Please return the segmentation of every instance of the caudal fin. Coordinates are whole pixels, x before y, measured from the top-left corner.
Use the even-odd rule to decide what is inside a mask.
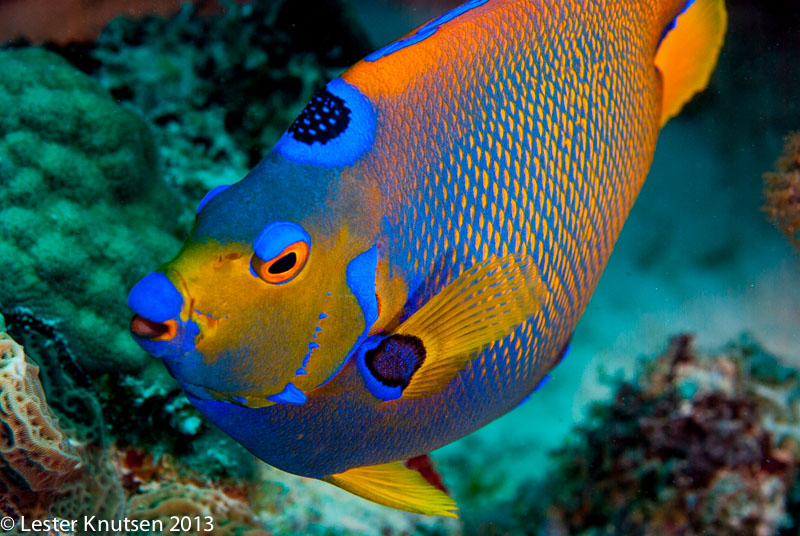
[[[716,63],[723,42],[727,24],[727,15],[723,0],[695,0],[686,11],[677,18],[675,26],[666,34],[657,51],[655,63],[661,73],[663,88],[661,122],[662,127],[671,117],[676,115],[687,101],[696,93],[706,87]]]

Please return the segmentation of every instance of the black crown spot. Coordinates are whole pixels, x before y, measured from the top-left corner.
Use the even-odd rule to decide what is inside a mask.
[[[350,111],[345,104],[344,100],[331,93],[324,88],[317,92],[288,130],[294,139],[308,145],[319,142],[323,145],[335,138],[345,131],[350,121]]]

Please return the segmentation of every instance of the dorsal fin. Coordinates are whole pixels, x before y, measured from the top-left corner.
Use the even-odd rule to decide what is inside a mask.
[[[324,480],[358,496],[385,506],[418,514],[457,517],[457,506],[454,500],[443,491],[434,486],[416,469],[407,467],[401,461],[377,465],[353,468],[342,473],[326,476]]]
[[[696,0],[675,22],[675,27],[668,31],[661,43],[656,54],[655,63],[662,76],[662,100],[661,123],[662,127],[671,117],[677,114],[686,102],[696,93],[706,87],[716,62],[723,42],[727,24],[727,16],[723,0]]]

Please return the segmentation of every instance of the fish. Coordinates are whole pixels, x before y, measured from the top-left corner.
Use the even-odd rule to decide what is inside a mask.
[[[128,295],[132,337],[150,354],[161,359],[200,413],[266,463],[287,472],[322,480],[379,504],[425,515],[457,516],[457,506],[437,475],[427,454],[470,433],[516,407],[546,381],[547,374],[563,356],[650,167],[659,130],[696,93],[707,85],[724,39],[727,17],[723,0],[575,0],[470,0],[367,56],[318,91],[264,159],[239,182],[213,189],[200,201],[193,229],[176,257],[139,281]]]

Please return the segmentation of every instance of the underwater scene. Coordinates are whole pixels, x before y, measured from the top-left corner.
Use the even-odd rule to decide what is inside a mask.
[[[197,0],[0,0],[0,472],[0,533],[49,535],[384,536],[505,535],[800,536],[800,9],[753,0]]]

